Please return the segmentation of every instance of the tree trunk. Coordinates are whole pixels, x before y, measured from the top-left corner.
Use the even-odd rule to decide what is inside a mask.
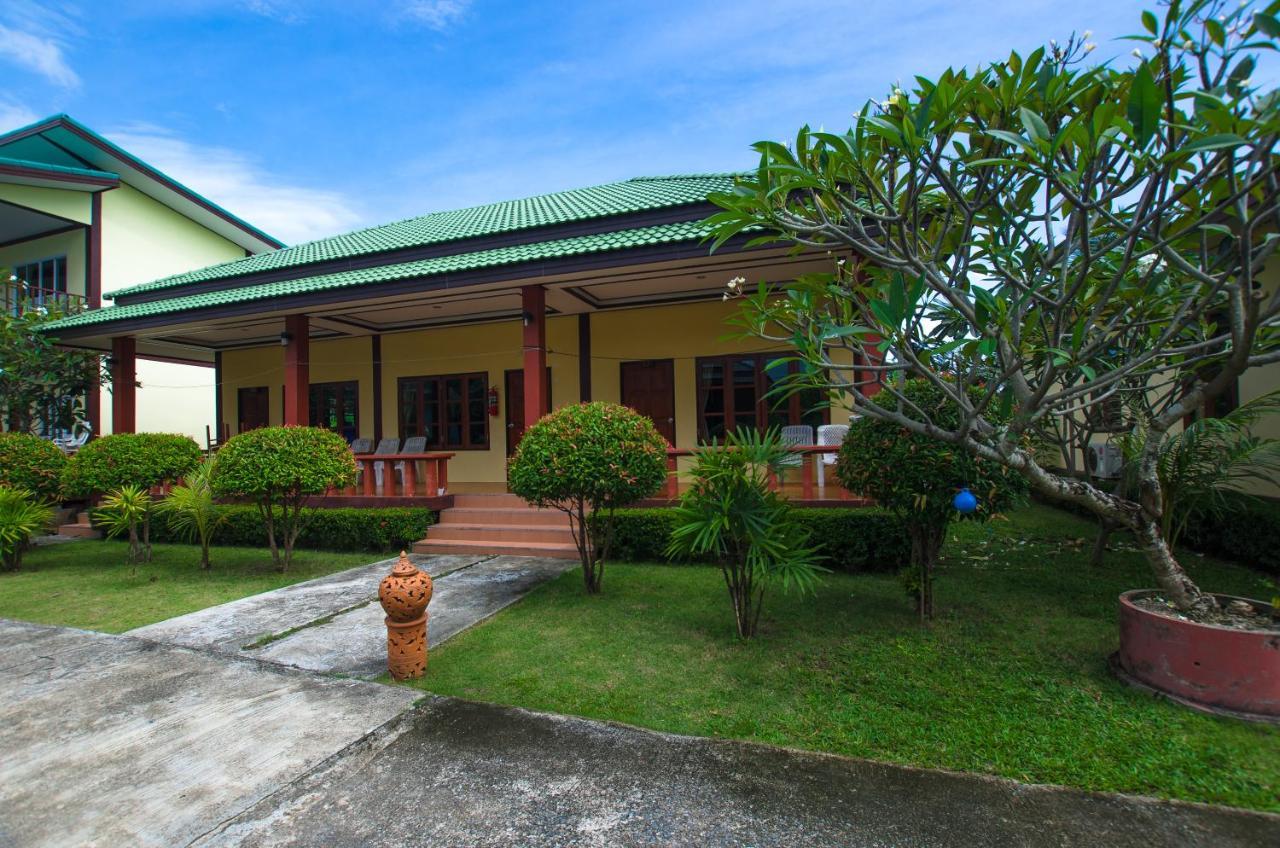
[[[151,515],[149,507],[143,518],[143,533],[140,553],[142,561],[149,563],[151,560],[151,546],[150,539]]]
[[[276,539],[273,509],[269,503],[265,508],[259,503],[259,510],[263,517],[269,547],[272,557],[273,565],[278,569],[283,570],[280,553]]]
[[[1096,569],[1101,567],[1103,558],[1106,550],[1109,539],[1117,527],[1112,523],[1104,520],[1100,520],[1098,533],[1090,556],[1090,567]]]
[[[1040,492],[1087,508],[1101,520],[1114,522],[1130,530],[1145,554],[1159,586],[1180,609],[1190,613],[1205,612],[1217,606],[1211,596],[1205,595],[1184,571],[1173,555],[1161,531],[1162,500],[1154,453],[1149,451],[1140,462],[1136,480],[1137,502],[1105,492],[1088,482],[1051,473],[1039,466],[1029,454],[1019,451],[1013,457],[1017,462],[1013,463]]]
[[[947,528],[946,524],[937,525],[913,523],[910,527],[910,533],[912,545],[911,562],[917,573],[919,584],[918,588],[917,607],[922,625],[932,620],[934,613],[934,594],[933,587],[934,571],[939,554],[944,541]]]

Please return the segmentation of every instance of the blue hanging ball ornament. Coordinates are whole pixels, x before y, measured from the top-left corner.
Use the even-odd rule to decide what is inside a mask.
[[[961,489],[955,496],[953,500],[953,505],[956,510],[963,514],[970,514],[976,511],[978,504],[977,499],[967,487]]]

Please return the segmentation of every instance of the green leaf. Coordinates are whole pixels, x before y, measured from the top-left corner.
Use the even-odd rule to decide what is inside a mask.
[[[1021,107],[1019,112],[1022,123],[1030,136],[1038,141],[1047,141],[1050,136],[1050,131],[1048,126],[1041,116],[1025,107]]]
[[[1225,133],[1202,137],[1181,147],[1182,152],[1194,152],[1243,146],[1249,144],[1248,140],[1236,134]]]
[[[1255,12],[1253,19],[1256,29],[1266,35],[1272,38],[1280,37],[1280,20],[1271,15],[1259,12]]]
[[[1127,115],[1133,127],[1139,146],[1144,148],[1154,135],[1159,125],[1161,104],[1160,94],[1148,64],[1144,62],[1136,71],[1129,95],[1127,110]]]
[[[1222,23],[1211,17],[1205,17],[1204,24],[1205,29],[1213,43],[1219,46],[1224,46],[1226,39],[1226,33]]]
[[[1153,35],[1157,33],[1158,29],[1158,22],[1156,17],[1151,11],[1145,10],[1141,14],[1142,25]]]

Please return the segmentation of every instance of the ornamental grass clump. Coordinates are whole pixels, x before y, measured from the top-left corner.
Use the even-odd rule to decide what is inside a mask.
[[[149,520],[153,502],[148,489],[134,485],[126,485],[109,493],[103,498],[100,507],[93,512],[93,516],[98,525],[104,529],[108,538],[113,538],[127,533],[129,546],[127,560],[135,573],[138,563],[150,561],[151,553],[149,534]],[[141,535],[139,528],[146,528]]]
[[[838,454],[836,476],[849,491],[867,495],[903,520],[911,539],[910,569],[903,575],[905,584],[916,596],[917,609],[923,622],[934,617],[934,572],[950,523],[956,520],[984,521],[1022,499],[1029,488],[1023,477],[1007,465],[979,458],[957,446],[909,430],[893,422],[865,417],[853,422]],[[906,380],[897,390],[912,408],[928,410],[938,427],[958,427],[959,410],[946,404],[942,390],[922,379]],[[962,489],[969,489],[978,503],[973,512],[959,512],[952,502]]]
[[[329,488],[343,488],[354,484],[356,473],[355,461],[349,446],[341,436],[322,428],[289,426],[261,428],[233,436],[219,451],[211,478],[213,493],[219,497],[249,500],[256,505],[262,517],[274,564],[282,572],[286,572],[292,560],[294,545],[303,528],[303,505],[309,497],[323,495]]]
[[[0,566],[7,571],[17,571],[21,566],[22,555],[30,545],[32,537],[44,531],[52,524],[54,516],[53,507],[27,489],[0,485]]]
[[[561,510],[569,515],[571,529],[582,565],[586,593],[600,593],[604,569],[613,535],[614,511],[657,493],[666,479],[666,442],[648,418],[624,406],[602,402],[568,405],[542,418],[526,431],[508,467],[509,490],[535,506]]]
[[[668,548],[669,557],[711,557],[718,563],[728,589],[738,636],[744,640],[755,635],[766,589],[773,583],[802,591],[812,591],[819,569],[815,549],[808,545],[808,532],[795,518],[792,506],[769,486],[769,478],[781,474],[789,452],[775,429],[761,434],[746,428],[727,435],[723,444],[700,447],[689,475],[693,482],[676,509],[676,522]]]
[[[199,465],[186,476],[182,485],[175,486],[155,510],[168,519],[167,526],[181,538],[197,541],[201,547],[201,569],[211,569],[210,550],[216,531],[228,520],[225,512],[219,510],[216,504],[212,484],[212,477],[215,461],[211,460]]]

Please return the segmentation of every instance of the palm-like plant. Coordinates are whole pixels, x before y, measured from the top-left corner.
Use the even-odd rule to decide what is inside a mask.
[[[39,500],[30,491],[20,488],[0,487],[0,562],[7,571],[20,569],[22,555],[33,536],[47,528],[53,522],[54,512],[52,506]]]
[[[190,540],[198,541],[201,547],[201,567],[206,570],[211,568],[210,549],[214,535],[227,518],[217,508],[211,483],[214,461],[210,460],[199,465],[185,477],[183,484],[173,488],[166,499],[157,506],[156,512],[168,516],[168,526],[178,534]]]
[[[1255,398],[1221,417],[1203,417],[1187,425],[1180,433],[1164,435],[1155,453],[1156,469],[1160,484],[1163,535],[1172,547],[1176,544],[1194,510],[1221,516],[1231,508],[1228,493],[1241,493],[1250,481],[1274,481],[1280,474],[1280,440],[1263,438],[1253,435],[1251,428],[1259,419],[1280,410],[1280,390]],[[1126,475],[1135,474],[1137,457],[1142,453],[1148,434],[1140,428],[1120,438],[1120,446],[1126,458]]]
[[[697,452],[690,488],[682,497],[668,552],[677,556],[711,556],[718,562],[730,596],[739,638],[749,638],[755,634],[765,591],[769,583],[778,582],[786,589],[812,590],[818,570],[814,548],[807,546],[807,533],[792,517],[790,504],[769,488],[769,476],[780,472],[788,451],[776,431],[761,433],[745,428],[727,436],[723,445],[705,446]]]
[[[149,557],[149,551],[145,551],[138,530],[149,514],[152,502],[149,492],[142,486],[126,485],[110,493],[104,497],[98,509],[94,511],[94,516],[111,539],[127,532],[129,541],[128,561],[135,570],[138,563]]]

